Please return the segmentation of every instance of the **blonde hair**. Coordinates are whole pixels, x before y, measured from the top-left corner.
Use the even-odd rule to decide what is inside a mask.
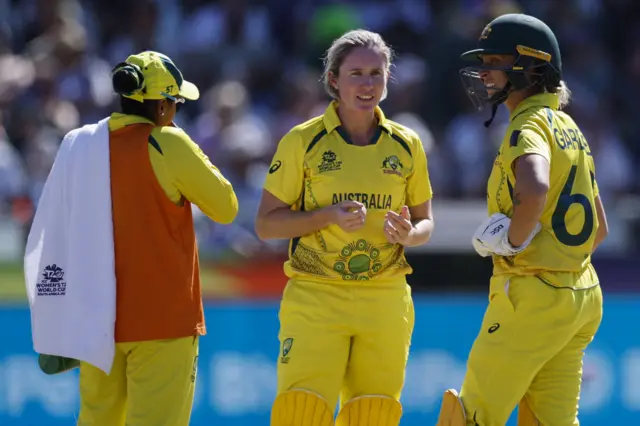
[[[386,73],[388,78],[393,58],[393,52],[391,48],[378,33],[372,32],[367,30],[360,29],[350,31],[344,34],[339,38],[335,40],[327,51],[323,61],[324,65],[324,70],[322,79],[326,93],[334,99],[339,99],[339,90],[332,85],[330,79],[330,74],[337,77],[339,74],[339,69],[345,59],[355,48],[362,47],[368,48],[376,51],[383,55],[386,63]],[[381,99],[385,99],[387,95],[387,88],[386,84]]]
[[[557,86],[553,87],[547,87],[546,90],[550,93],[554,93],[558,95],[559,99],[559,105],[558,109],[561,110],[568,106],[571,100],[572,93],[564,80],[561,80]]]

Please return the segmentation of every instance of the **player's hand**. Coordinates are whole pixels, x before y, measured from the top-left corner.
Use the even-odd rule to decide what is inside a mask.
[[[508,234],[511,221],[509,217],[497,212],[481,223],[474,234],[472,242],[475,249],[481,256],[486,257],[492,254],[503,256],[513,256],[525,250],[528,245],[541,229],[541,225],[537,222],[536,226],[525,242],[519,247],[513,247],[508,239]]]
[[[352,232],[358,230],[364,226],[367,212],[366,206],[362,203],[356,201],[346,200],[330,207],[333,217],[332,222],[346,232]]]
[[[383,227],[386,239],[389,243],[405,245],[409,240],[413,227],[408,206],[403,206],[400,214],[389,210],[385,216],[384,227]]]

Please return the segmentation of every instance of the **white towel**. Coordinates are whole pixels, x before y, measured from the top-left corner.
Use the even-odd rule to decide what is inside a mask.
[[[36,353],[69,357],[89,363],[109,374],[112,366],[115,349],[114,339],[116,290],[113,231],[111,203],[108,117],[95,124],[70,131],[64,138],[42,193],[28,238],[24,261],[24,268],[28,299],[31,311],[32,339]]]

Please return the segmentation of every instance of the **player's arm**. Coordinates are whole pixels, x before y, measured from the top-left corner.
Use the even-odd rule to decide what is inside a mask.
[[[333,224],[337,224],[346,231],[356,230],[364,224],[366,210],[363,204],[355,201],[345,201],[337,205],[311,211],[302,211],[292,208],[303,196],[305,146],[296,132],[290,132],[280,141],[269,172],[266,177],[262,195],[255,222],[255,230],[257,235],[261,240],[278,239],[289,239],[310,234]]]
[[[514,247],[521,247],[533,233],[542,216],[550,184],[550,165],[551,155],[549,146],[543,137],[533,129],[526,129],[521,131],[516,129],[510,136],[509,146],[504,149],[503,154],[506,164],[510,165],[515,181],[512,198],[513,208],[508,234],[508,241]]]
[[[596,235],[592,252],[595,252],[596,249],[600,244],[605,239],[609,232],[607,220],[605,211],[604,206],[600,197],[596,195],[595,201],[596,211],[598,219],[598,227],[596,231]]]
[[[431,198],[429,200],[416,206],[409,207],[409,211],[411,216],[411,222],[413,226],[412,232],[410,232],[408,241],[404,245],[409,247],[418,246],[425,244],[430,240],[434,227]]]
[[[409,176],[407,184],[407,202],[411,219],[412,228],[408,240],[404,245],[409,247],[418,246],[425,244],[430,240],[434,227],[434,220],[432,210],[432,200],[433,194],[428,171],[427,159],[422,142],[416,135],[414,141],[414,155],[415,159],[413,173]]]
[[[266,178],[255,221],[255,231],[260,240],[281,239],[289,239],[312,233],[316,230],[328,226],[331,220],[326,211],[320,210],[306,212],[293,209],[292,206],[297,203],[303,195],[304,169],[304,145],[299,136],[294,132],[290,132],[283,137],[279,144]]]
[[[264,188],[258,210],[255,225],[255,230],[257,235],[261,240],[278,239],[289,239],[307,235],[324,228],[334,223],[334,218],[330,209],[320,209],[312,211],[297,211],[291,209],[291,205],[281,200]]]
[[[235,218],[238,212],[238,201],[232,185],[212,163],[195,142],[181,129],[165,127],[161,129],[159,134],[153,133],[157,138],[163,152],[164,163],[168,174],[176,187],[185,198],[197,206],[206,215],[215,222],[226,224],[231,223]]]
[[[542,215],[550,184],[549,180],[550,164],[546,158],[538,154],[526,154],[517,158],[513,164],[516,181],[513,193],[513,211],[508,235],[509,241],[514,248],[522,246],[534,230]]]
[[[384,231],[389,242],[401,244],[408,247],[419,246],[425,244],[430,240],[434,227],[434,223],[431,200],[433,195],[429,177],[426,155],[422,143],[416,135],[414,141],[414,165],[413,170],[407,181],[407,204],[399,214],[389,210],[386,216]]]

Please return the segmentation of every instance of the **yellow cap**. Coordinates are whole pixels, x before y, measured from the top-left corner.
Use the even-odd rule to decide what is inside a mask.
[[[116,72],[122,67],[133,65],[138,68],[143,77],[140,82],[139,88],[132,93],[128,94],[122,96],[142,102],[145,100],[156,100],[167,98],[175,101],[181,98],[192,100],[197,100],[199,97],[199,90],[196,85],[184,79],[180,71],[169,57],[163,54],[152,51],[146,51],[138,54],[130,55],[125,62],[120,64],[115,67],[112,73]]]

